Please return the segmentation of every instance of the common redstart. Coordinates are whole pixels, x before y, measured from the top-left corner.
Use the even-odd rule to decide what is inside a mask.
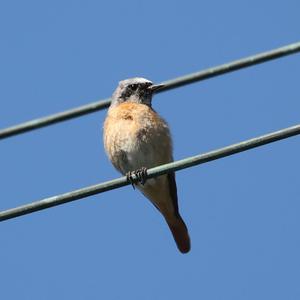
[[[175,178],[175,173],[173,172],[153,178],[145,179],[147,170],[149,168],[168,163],[173,162],[173,156],[172,141],[170,131],[167,122],[157,114],[152,107],[152,99],[153,93],[163,86],[161,85],[155,85],[149,80],[142,78],[131,78],[120,82],[112,97],[112,101],[104,123],[104,144],[107,155],[116,169],[128,178],[155,206],[161,213],[165,219],[172,233],[178,248],[182,253],[187,253],[190,249],[190,240],[187,228],[183,220],[180,215],[178,207],[177,188]],[[139,180],[133,183],[133,173]]]

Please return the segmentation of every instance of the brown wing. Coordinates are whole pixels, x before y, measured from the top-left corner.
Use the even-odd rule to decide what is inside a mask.
[[[179,217],[178,199],[177,194],[177,187],[175,177],[175,173],[173,172],[167,175],[168,177],[169,191],[171,199],[173,203],[175,216],[178,217]]]

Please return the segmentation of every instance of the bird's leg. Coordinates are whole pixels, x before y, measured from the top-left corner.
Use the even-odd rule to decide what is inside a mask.
[[[130,182],[133,188],[134,190],[135,188],[134,184],[135,182],[135,181],[133,177],[132,176],[134,173],[134,171],[130,171],[126,173],[127,181]]]
[[[130,182],[134,189],[136,189],[135,188],[134,184],[139,183],[143,185],[145,184],[147,177],[147,168],[143,167],[134,171],[129,171],[131,172],[126,173],[127,180]],[[133,174],[136,177],[134,178],[133,179]]]

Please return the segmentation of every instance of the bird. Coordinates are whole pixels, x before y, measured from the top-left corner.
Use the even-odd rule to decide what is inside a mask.
[[[153,178],[146,179],[147,169],[163,164],[169,163],[173,161],[173,148],[171,135],[169,127],[167,123],[152,107],[152,97],[154,93],[163,87],[162,83],[155,85],[152,81],[140,77],[136,77],[120,81],[111,98],[111,103],[106,116],[103,127],[103,139],[105,151],[112,164],[121,174],[126,175],[128,180],[133,186],[138,188],[146,198],[148,198],[163,216],[181,253],[186,253],[190,251],[191,245],[188,229],[179,212],[175,171]]]

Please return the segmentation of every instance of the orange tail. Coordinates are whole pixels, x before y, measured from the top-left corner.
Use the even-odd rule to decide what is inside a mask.
[[[191,247],[190,239],[187,228],[182,218],[179,216],[180,217],[176,217],[171,220],[167,220],[168,225],[171,231],[178,248],[179,249],[181,253],[186,253],[190,251]]]

